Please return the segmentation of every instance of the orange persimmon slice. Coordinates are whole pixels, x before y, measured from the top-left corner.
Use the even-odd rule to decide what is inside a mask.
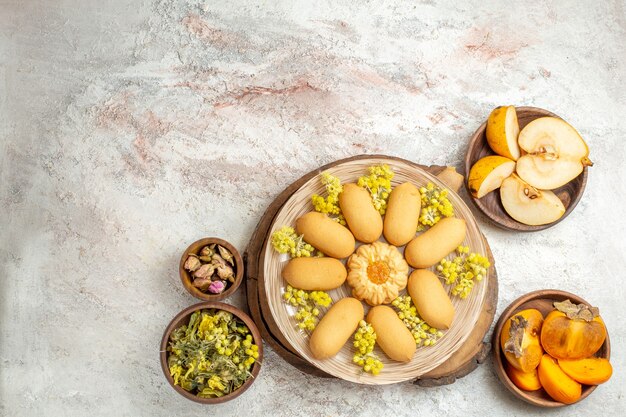
[[[513,383],[519,388],[526,391],[535,391],[543,388],[538,377],[538,373],[536,368],[529,372],[523,372],[513,366],[507,362],[506,367],[507,374]]]
[[[557,401],[567,404],[575,403],[581,396],[582,392],[582,388],[581,384],[570,377],[561,369],[554,358],[547,354],[543,354],[538,369],[538,375],[541,385],[551,398]]]
[[[605,382],[609,380],[612,374],[612,367],[608,359],[602,358],[593,357],[577,360],[569,360],[559,359],[558,364],[566,374],[579,383],[590,385],[597,385]]]

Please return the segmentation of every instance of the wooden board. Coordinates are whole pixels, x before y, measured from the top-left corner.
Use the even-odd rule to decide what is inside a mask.
[[[338,164],[360,159],[379,157],[406,161],[398,158],[381,155],[361,155],[330,163],[307,174],[287,187],[270,205],[265,212],[252,236],[244,254],[246,292],[250,314],[259,329],[264,340],[284,359],[302,372],[321,377],[332,377],[301,358],[283,336],[270,314],[268,304],[263,287],[263,259],[262,252],[268,238],[268,232],[274,218],[280,209],[293,193],[314,176]],[[497,294],[498,290],[495,263],[488,244],[485,238],[489,259],[492,265],[489,272],[490,276],[485,303],[480,317],[472,333],[462,348],[453,355],[443,364],[414,381],[419,386],[436,386],[449,384],[473,371],[478,365],[484,361],[491,348],[490,342],[483,340],[493,321],[497,304]],[[436,176],[447,167],[433,166],[428,167],[408,162],[416,167],[423,169]]]

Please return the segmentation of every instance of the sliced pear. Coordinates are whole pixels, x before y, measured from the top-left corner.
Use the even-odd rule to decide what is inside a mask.
[[[559,187],[574,179],[583,171],[584,167],[593,165],[588,157],[589,150],[584,140],[573,127],[561,119],[553,117],[542,117],[532,121],[520,132],[518,140],[520,147],[527,153],[518,159],[516,172],[523,180],[540,189],[551,190]]]
[[[513,160],[517,160],[521,155],[520,149],[518,143],[518,135],[520,131],[516,111],[514,106],[502,106],[494,109],[491,113],[488,119],[486,129],[486,137],[489,145],[493,151],[499,155],[506,157]]]
[[[539,190],[525,182],[515,174],[513,174],[503,181],[500,189],[502,203],[507,213],[514,219],[527,225],[542,225],[554,222],[563,216],[565,212],[565,207],[561,201],[553,192],[546,190]]]
[[[515,161],[505,157],[492,155],[484,157],[477,161],[471,168],[468,179],[468,187],[472,195],[477,198],[481,198],[485,195],[501,186],[503,180],[511,175],[515,170]]]

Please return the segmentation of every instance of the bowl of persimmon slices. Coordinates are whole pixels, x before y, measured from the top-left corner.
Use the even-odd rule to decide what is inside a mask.
[[[522,296],[509,305],[499,318],[493,334],[494,362],[496,373],[504,385],[517,397],[529,403],[543,407],[559,407],[576,403],[590,395],[599,385],[608,381],[613,373],[610,361],[610,342],[607,330],[598,308],[592,306],[577,295],[558,290],[540,290]]]

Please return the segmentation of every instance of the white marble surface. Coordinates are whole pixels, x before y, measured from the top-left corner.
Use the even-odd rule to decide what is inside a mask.
[[[242,415],[319,416],[358,415],[617,415],[625,410],[624,238],[626,230],[622,212],[626,202],[626,92],[626,4],[622,1],[505,2],[489,1],[358,2],[360,6],[325,2],[262,1],[2,0],[0,12],[0,416],[238,416]],[[266,206],[288,183],[323,163],[361,153],[386,153],[422,163],[461,165],[468,139],[494,106],[508,103],[548,108],[570,121],[586,138],[596,165],[591,169],[587,190],[578,207],[566,221],[545,232],[521,235],[500,231],[476,214],[493,250],[500,279],[498,312],[523,293],[549,287],[573,291],[599,306],[611,335],[615,375],[586,401],[567,409],[544,411],[517,401],[500,385],[489,362],[453,385],[426,390],[407,384],[372,388],[302,375],[269,349],[259,380],[240,399],[211,409],[192,403],[177,395],[164,380],[158,361],[158,344],[164,327],[178,311],[196,301],[179,284],[176,261],[188,243],[207,234],[224,237],[243,250]],[[228,301],[245,306],[241,292]]]

